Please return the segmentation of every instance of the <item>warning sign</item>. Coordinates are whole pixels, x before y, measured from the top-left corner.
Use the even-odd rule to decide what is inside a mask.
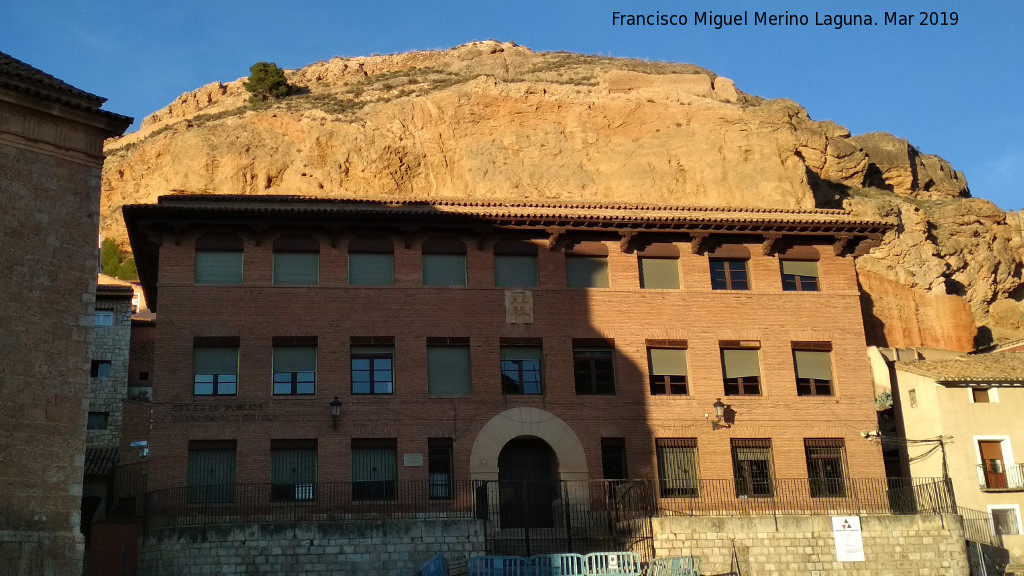
[[[844,516],[842,517],[832,517],[832,523],[837,562],[861,562],[865,561],[860,518],[855,516]]]

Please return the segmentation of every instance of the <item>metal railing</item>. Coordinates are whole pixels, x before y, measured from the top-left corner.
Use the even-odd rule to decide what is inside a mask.
[[[453,481],[449,491],[440,492],[427,481],[389,482],[379,490],[367,492],[350,483],[324,482],[286,487],[268,484],[249,484],[174,488],[147,493],[146,528],[233,523],[315,521],[339,521],[368,518],[503,518],[507,523],[515,512],[495,509],[517,501],[513,488],[499,482]],[[663,515],[719,516],[726,515],[893,514],[957,513],[949,483],[941,479],[872,478],[832,480],[827,487],[810,479],[772,479],[770,490],[759,490],[757,497],[742,489],[738,491],[734,479],[697,480],[687,492],[675,487],[664,493],[656,480],[568,482],[542,500],[552,509],[537,514],[560,515],[566,504],[604,514],[613,505],[635,517]]]
[[[965,539],[970,542],[975,542],[995,546],[1002,546],[1002,538],[995,530],[992,515],[988,512],[961,507],[957,511],[962,518],[964,526]]]
[[[1020,464],[1012,465],[998,471],[991,469],[992,465],[981,464],[977,467],[979,484],[982,490],[1001,491],[1024,491],[1024,464]]]

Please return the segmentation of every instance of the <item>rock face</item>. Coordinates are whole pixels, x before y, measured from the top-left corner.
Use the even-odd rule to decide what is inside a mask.
[[[905,287],[964,298],[976,322],[1001,339],[1024,336],[1024,327],[1010,321],[1021,304],[1021,265],[1024,249],[1019,225],[988,202],[970,199],[965,178],[939,157],[921,154],[910,144],[885,133],[854,136],[836,123],[812,121],[799,105],[785,100],[767,101],[738,91],[732,81],[690,65],[653,63],[561,53],[538,54],[512,44],[481,42],[442,51],[332,60],[289,72],[289,81],[303,92],[265,107],[250,107],[240,81],[204,86],[148,117],[139,132],[108,143],[103,178],[102,231],[126,244],[119,208],[124,203],[150,202],[171,191],[248,194],[299,194],[358,197],[561,199],[790,208],[846,207],[857,213],[897,216],[903,224],[874,254],[861,258],[859,267]]]

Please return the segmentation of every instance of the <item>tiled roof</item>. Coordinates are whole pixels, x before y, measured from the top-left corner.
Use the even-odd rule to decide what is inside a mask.
[[[304,212],[339,212],[361,214],[439,216],[449,214],[500,220],[537,219],[585,219],[627,223],[632,222],[670,223],[689,222],[725,222],[759,224],[829,224],[862,225],[868,227],[888,227],[895,224],[890,220],[854,218],[844,210],[819,209],[803,210],[795,209],[686,206],[628,203],[555,202],[466,200],[462,199],[330,198],[290,195],[249,195],[174,194],[161,196],[153,210],[174,207],[202,212],[239,211],[254,213],[288,210]],[[146,205],[133,205],[135,209],[146,210]]]
[[[1002,352],[983,354],[967,355],[948,360],[917,361],[896,363],[897,369],[931,378],[940,383],[960,384],[977,383],[991,383],[1024,384],[1024,351],[1017,352]]]
[[[93,448],[86,448],[86,454],[84,472],[85,476],[102,476],[110,474],[118,460],[118,447],[95,447]]]
[[[100,109],[106,99],[77,88],[5,53],[0,52],[0,87],[28,94],[39,98],[56,102],[119,120],[127,120],[130,124],[131,118]]]
[[[108,275],[101,273],[97,275],[97,292],[109,294],[134,294],[134,288],[132,284]]]

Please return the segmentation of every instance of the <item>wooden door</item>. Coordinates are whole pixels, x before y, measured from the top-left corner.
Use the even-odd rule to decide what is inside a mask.
[[[979,441],[979,446],[985,478],[985,484],[987,488],[994,489],[1003,489],[1007,488],[1007,483],[1005,467],[1002,454],[1000,441]]]

